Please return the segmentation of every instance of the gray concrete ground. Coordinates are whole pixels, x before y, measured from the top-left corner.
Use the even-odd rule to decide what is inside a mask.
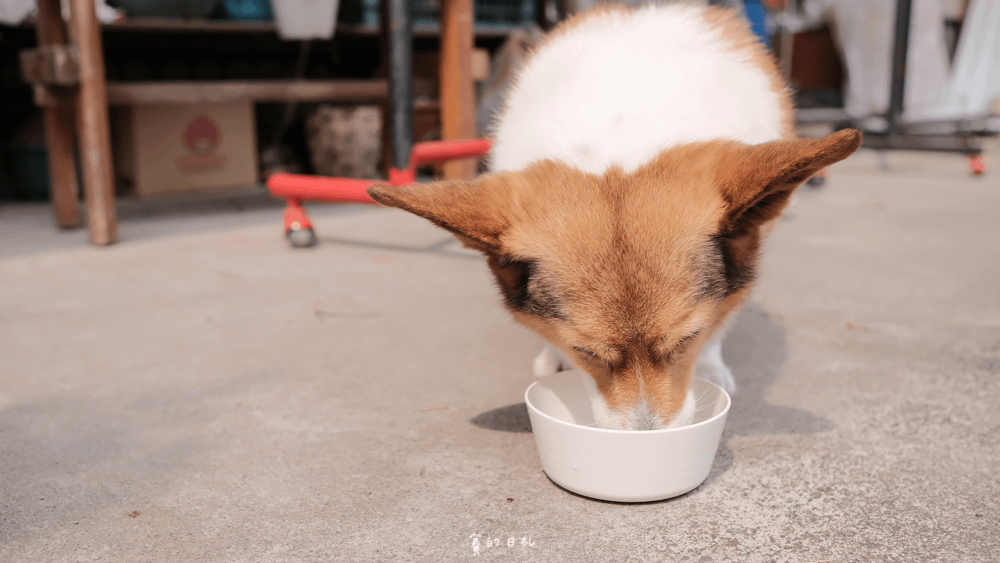
[[[890,154],[887,170],[868,152],[835,167],[826,188],[803,188],[767,246],[762,279],[723,350],[740,384],[711,475],[702,486],[681,498],[636,506],[593,501],[564,491],[544,477],[522,401],[539,341],[503,313],[483,261],[461,248],[445,233],[396,210],[345,206],[314,209],[321,246],[292,251],[281,238],[279,207],[195,209],[181,215],[134,212],[122,224],[122,243],[107,249],[87,246],[82,232],[55,233],[44,206],[0,206],[0,561],[596,561],[983,562],[1000,560],[1000,411],[1000,222],[1000,173],[974,180],[956,155]],[[474,555],[472,535],[480,534],[480,554]]]

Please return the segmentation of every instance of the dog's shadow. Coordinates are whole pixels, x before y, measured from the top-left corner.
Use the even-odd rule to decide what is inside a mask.
[[[726,363],[733,371],[738,387],[726,424],[737,434],[811,434],[832,430],[834,426],[832,422],[807,411],[788,406],[772,405],[764,397],[787,360],[787,340],[784,328],[773,320],[767,313],[758,307],[749,306],[738,318],[724,340],[723,353]]]
[[[733,398],[718,451],[711,472],[703,484],[689,494],[693,494],[726,472],[733,465],[734,453],[729,446],[730,439],[737,435],[786,434],[815,434],[832,430],[836,427],[831,421],[808,411],[788,406],[770,404],[765,397],[787,361],[787,341],[786,330],[760,307],[750,303],[732,326],[723,343],[723,354],[726,364],[731,368],[739,390]]]
[[[811,434],[829,431],[835,427],[831,421],[804,410],[787,406],[771,404],[764,398],[787,360],[787,340],[784,328],[757,305],[751,304],[745,308],[726,335],[723,345],[723,355],[737,382],[738,392],[734,397],[720,444],[711,472],[702,486],[687,494],[694,494],[702,487],[712,482],[732,466],[734,454],[727,444],[733,435],[782,434]],[[471,419],[470,423],[480,428],[497,431],[526,433],[532,432],[526,406],[523,402],[486,411]]]

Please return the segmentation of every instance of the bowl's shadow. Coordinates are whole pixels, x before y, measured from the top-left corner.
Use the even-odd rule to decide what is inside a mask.
[[[802,409],[768,403],[765,396],[787,360],[787,340],[785,329],[758,306],[750,303],[735,321],[724,339],[723,355],[737,382],[738,392],[733,398],[726,424],[710,474],[699,487],[677,498],[695,494],[704,486],[711,483],[732,466],[734,455],[727,442],[734,435],[782,434],[812,434],[833,430],[836,426],[829,420]],[[471,419],[470,423],[480,428],[497,431],[526,433],[531,431],[526,405],[522,402],[486,411]]]
[[[522,402],[484,412],[469,420],[473,425],[484,429],[507,432],[528,433],[532,431],[526,404]]]

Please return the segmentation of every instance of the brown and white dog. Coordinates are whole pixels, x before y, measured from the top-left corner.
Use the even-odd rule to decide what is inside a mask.
[[[454,233],[465,245],[483,252],[513,318],[538,333],[596,381],[595,417],[600,428],[638,430],[669,428],[689,423],[695,410],[689,383],[696,374],[735,392],[735,383],[720,354],[725,323],[747,298],[755,278],[762,239],[797,187],[819,169],[848,157],[861,143],[860,133],[849,129],[818,139],[796,139],[788,90],[767,53],[738,16],[723,10],[683,4],[640,8],[602,7],[572,18],[556,28],[522,68],[495,125],[490,173],[470,181],[446,181],[411,187],[374,186],[369,193],[377,202],[410,211]],[[559,370],[559,358],[548,346],[535,362],[536,376]]]

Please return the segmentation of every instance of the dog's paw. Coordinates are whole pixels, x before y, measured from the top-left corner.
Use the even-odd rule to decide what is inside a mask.
[[[563,370],[563,366],[561,360],[555,352],[550,346],[546,345],[540,353],[535,359],[533,363],[533,372],[536,378],[540,378],[555,374]]]
[[[733,395],[737,392],[737,387],[731,371],[723,362],[704,362],[702,363],[697,363],[695,369],[695,375],[699,378],[715,384],[724,389],[728,394]]]

